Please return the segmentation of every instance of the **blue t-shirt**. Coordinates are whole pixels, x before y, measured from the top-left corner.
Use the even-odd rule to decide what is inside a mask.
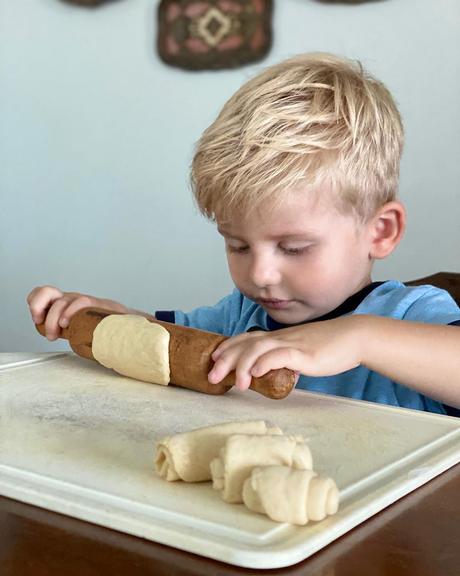
[[[330,313],[309,322],[331,319],[350,314],[369,314],[418,322],[438,324],[460,324],[460,309],[448,292],[428,285],[409,287],[398,281],[388,281],[380,283],[373,283],[349,298],[341,305]],[[440,403],[363,366],[333,376],[319,377],[301,375],[295,388],[409,408],[444,414],[457,414],[457,411]],[[288,327],[273,320],[261,306],[241,294],[237,289],[213,306],[197,308],[188,313],[180,311],[155,313],[158,319],[230,336],[254,330],[273,330]]]

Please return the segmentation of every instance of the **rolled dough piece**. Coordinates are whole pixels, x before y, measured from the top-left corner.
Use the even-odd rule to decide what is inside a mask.
[[[231,422],[192,430],[187,432],[164,438],[158,442],[155,461],[155,468],[158,474],[167,481],[182,480],[188,482],[199,482],[211,479],[210,462],[218,456],[220,450],[230,435],[238,433],[244,433],[256,435],[263,435],[267,434],[281,435],[282,431],[276,427],[268,427],[264,421],[247,421],[243,422]]]
[[[297,436],[256,436],[245,434],[237,434],[229,437],[219,453],[218,457],[211,461],[210,465],[213,483],[213,488],[222,492],[222,497],[226,502],[233,503],[243,502],[243,485],[245,481],[251,474],[252,469],[257,466],[274,465],[283,465],[303,469],[312,470],[312,458],[310,450],[301,437]]]
[[[310,470],[301,470],[283,466],[254,467],[249,478],[244,482],[243,493],[244,504],[252,511],[267,514],[272,520],[299,525],[305,525],[310,520],[322,520],[328,515],[332,515],[337,512],[339,503],[339,491],[334,481],[330,478],[320,477],[314,472]]]
[[[170,379],[169,358],[169,333],[163,326],[150,322],[145,317],[134,315],[109,315],[99,323],[93,333],[92,352],[95,359],[105,367],[110,368],[123,375],[140,380],[163,385],[167,385]]]

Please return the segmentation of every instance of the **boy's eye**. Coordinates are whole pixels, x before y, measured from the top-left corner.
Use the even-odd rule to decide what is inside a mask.
[[[279,246],[280,251],[285,254],[294,256],[301,255],[307,252],[312,246],[287,247],[280,245]],[[227,250],[232,253],[239,253],[239,254],[248,252],[250,248],[248,245],[237,245],[227,244]]]
[[[288,255],[300,255],[306,252],[310,249],[310,246],[292,247],[287,247],[279,246],[282,251],[282,252]]]
[[[245,245],[238,246],[229,244],[227,244],[227,248],[229,252],[236,253],[244,253],[248,251],[249,247]]]

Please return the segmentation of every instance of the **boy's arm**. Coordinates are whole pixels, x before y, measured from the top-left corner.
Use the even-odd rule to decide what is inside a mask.
[[[255,304],[246,300],[237,290],[233,290],[232,292],[221,299],[215,304],[210,306],[200,306],[188,312],[183,312],[182,310],[166,311],[156,311],[155,315],[157,319],[185,326],[229,336],[233,334],[237,331],[241,332],[246,329],[249,308],[256,308]]]
[[[237,336],[221,344],[213,355],[215,363],[209,375],[210,382],[218,382],[231,370],[236,370],[236,386],[246,390],[252,376],[260,376],[270,370],[285,367],[310,376],[330,376],[352,369],[361,364],[423,394],[451,406],[460,407],[460,328],[456,326],[435,325],[368,315],[352,315],[327,321],[322,321],[268,333],[255,332]]]
[[[398,320],[370,315],[357,317],[361,322],[362,335],[361,339],[362,359],[361,363],[371,370],[378,372],[392,380],[407,386],[424,395],[451,406],[460,407],[460,327]]]

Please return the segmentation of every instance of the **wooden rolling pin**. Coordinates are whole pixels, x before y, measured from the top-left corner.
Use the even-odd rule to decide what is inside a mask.
[[[213,364],[211,354],[227,337],[217,334],[157,320],[152,316],[145,315],[147,319],[164,327],[170,333],[169,348],[170,382],[175,385],[214,395],[222,394],[228,391],[234,384],[234,372],[229,373],[219,384],[209,384],[207,376]],[[61,330],[60,337],[68,340],[73,351],[81,357],[94,360],[92,352],[92,344],[93,332],[100,321],[113,312],[98,308],[86,308],[79,311],[71,318],[69,326]],[[295,373],[288,369],[272,370],[260,378],[252,378],[250,388],[272,399],[280,399],[286,397],[295,385]],[[45,337],[45,323],[35,325],[39,333]]]

